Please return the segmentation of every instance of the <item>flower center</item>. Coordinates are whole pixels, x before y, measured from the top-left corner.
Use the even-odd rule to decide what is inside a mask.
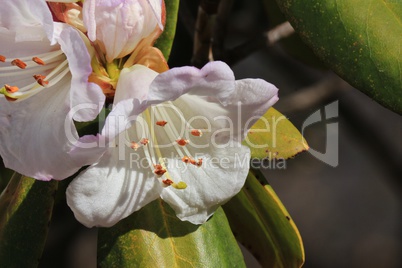
[[[158,138],[164,137],[162,143],[170,142],[168,146],[173,149],[172,151],[179,160],[185,164],[191,165],[195,168],[201,168],[204,160],[201,158],[195,159],[188,148],[190,141],[180,136],[179,132],[175,123],[177,122],[177,118],[173,119],[164,105],[158,105],[149,108],[142,113],[137,120],[138,120],[140,124],[149,126],[141,133],[141,128],[136,128],[137,133],[137,137],[143,137],[138,141],[131,141],[131,147],[133,150],[142,149],[148,162],[153,169],[153,173],[162,180],[163,183],[167,186],[171,186],[177,189],[185,189],[187,186],[184,181],[176,182],[177,180],[170,175],[166,158],[163,157],[162,147],[166,147],[166,145],[162,146],[158,144]],[[179,119],[184,126],[187,133],[196,138],[202,136],[202,131],[198,129],[193,129],[188,121],[186,121],[183,115],[179,113],[175,113],[180,117]],[[169,103],[173,108],[174,106],[170,101]],[[151,111],[153,114],[153,119],[151,116]],[[159,132],[157,136],[155,132]]]
[[[61,50],[57,50],[55,51],[49,52],[38,55],[34,55],[21,58],[15,58],[9,59],[4,55],[0,55],[0,79],[3,80],[9,79],[18,83],[18,81],[25,81],[24,85],[5,84],[0,90],[0,94],[4,95],[8,101],[13,101],[25,99],[34,95],[40,92],[47,87],[50,87],[58,83],[63,77],[69,73],[68,62],[65,56]],[[28,78],[32,76],[32,83],[26,82],[26,78]]]

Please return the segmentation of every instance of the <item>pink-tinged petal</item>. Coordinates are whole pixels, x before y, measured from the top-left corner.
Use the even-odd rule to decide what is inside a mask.
[[[168,171],[171,177],[184,182],[188,185],[186,189],[176,189],[172,187],[167,187],[162,191],[161,198],[165,201],[175,210],[177,217],[183,220],[189,221],[194,224],[202,224],[212,215],[219,206],[224,204],[232,197],[239,192],[243,186],[248,173],[250,156],[248,148],[238,144],[239,148],[228,148],[212,151],[211,154],[207,153],[200,153],[199,156],[203,158],[202,166],[198,167],[190,164],[185,164],[180,161],[171,165]],[[169,162],[175,160],[169,158]]]
[[[91,166],[76,177],[67,189],[67,202],[78,221],[88,227],[97,226],[109,227],[126,217],[157,198],[163,189],[162,184],[155,176],[145,160],[144,150],[135,151],[119,143],[117,147],[111,148],[103,155],[99,162]],[[124,140],[126,135],[122,134],[120,138]]]
[[[13,169],[20,173],[40,180],[63,179],[75,173],[81,167],[81,163],[75,162],[68,153],[73,142],[78,139],[78,136],[73,123],[71,120],[65,120],[69,109],[69,90],[70,86],[69,82],[71,77],[67,76],[55,86],[49,88],[26,100],[19,102],[9,102],[4,98],[0,98],[0,153],[5,163],[6,167]]]
[[[244,139],[247,131],[253,124],[257,120],[278,100],[277,94],[278,90],[275,86],[261,79],[247,79],[235,81],[233,73],[227,65],[221,62],[213,62],[208,64],[200,70],[193,67],[187,67],[175,68],[168,71],[157,76],[151,85],[148,97],[148,105],[155,105],[168,101],[174,101],[173,103],[181,112],[184,118],[188,121],[199,116],[203,116],[204,120],[194,120],[195,123],[200,122],[208,125],[210,129],[209,134],[203,136],[203,139],[213,139],[218,144],[225,144],[231,140],[239,142]],[[223,131],[213,136],[220,129],[226,129],[231,131]],[[200,128],[206,127],[201,124]]]
[[[16,41],[40,41],[46,38],[52,41],[53,37],[53,19],[49,9],[45,1],[39,0],[14,0],[12,1],[2,1],[0,11],[0,28],[3,27],[16,33]]]
[[[151,104],[156,104],[177,99],[179,97],[187,93],[198,94],[204,96],[212,96],[220,100],[224,100],[230,96],[235,90],[235,78],[233,73],[229,66],[222,62],[210,62],[201,69],[193,67],[180,67],[172,69],[159,75],[158,76],[151,85],[148,99]]]
[[[163,25],[162,16],[163,0],[147,0],[156,19],[159,27],[162,31],[164,27]]]
[[[96,5],[96,0],[88,0],[84,2],[82,13],[83,11],[83,18],[84,24],[87,29],[87,33],[88,37],[91,41],[95,41],[96,39],[96,32],[97,28],[95,15]]]
[[[100,0],[96,1],[92,0],[86,0],[83,6],[83,16],[84,24],[88,31],[88,36],[91,41],[97,42],[102,50],[106,55],[107,62],[111,62],[113,59],[123,57],[134,51],[139,42],[153,33],[160,19],[155,17],[154,13],[162,10],[155,4],[151,5],[147,0],[116,0],[110,1]]]
[[[99,86],[93,83],[88,82],[88,76],[92,73],[91,58],[88,52],[85,44],[77,30],[76,30],[71,27],[65,27],[60,34],[58,41],[62,50],[66,56],[69,64],[69,68],[72,75],[70,97],[70,103],[71,109],[76,109],[76,112],[72,118],[77,121],[89,121],[94,119],[98,115],[102,108],[105,100],[105,96]]]

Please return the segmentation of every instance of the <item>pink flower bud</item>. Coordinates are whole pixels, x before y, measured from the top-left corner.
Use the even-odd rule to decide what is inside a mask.
[[[105,55],[108,62],[110,62],[117,58],[121,58],[133,52],[136,47],[142,39],[149,37],[155,38],[163,28],[163,15],[164,5],[163,0],[85,0],[83,7],[83,20],[88,32],[87,33],[89,39],[97,44]]]

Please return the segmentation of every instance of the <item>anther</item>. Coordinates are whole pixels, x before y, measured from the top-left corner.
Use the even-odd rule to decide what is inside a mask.
[[[166,179],[162,180],[163,183],[167,185],[172,185],[174,182],[172,180],[168,179]]]
[[[131,142],[131,144],[130,148],[134,150],[137,150],[139,147],[138,143],[134,142]]]
[[[44,86],[48,85],[49,83],[46,79],[45,81],[46,77],[47,76],[39,75],[33,75],[34,79],[36,80],[39,85]]]
[[[181,181],[177,183],[173,183],[171,186],[175,188],[175,189],[182,190],[187,188],[187,184],[185,182]]]
[[[190,133],[194,136],[200,137],[201,135],[202,137],[202,133],[201,130],[196,129],[192,129]]]
[[[14,93],[18,91],[20,89],[16,86],[12,86],[5,84],[4,86],[7,92],[10,93]]]
[[[204,159],[200,158],[197,160],[190,158],[189,161],[190,163],[196,166],[200,167],[202,165],[203,161],[203,160]]]
[[[165,169],[161,166],[163,165],[157,164],[155,165],[154,166],[154,173],[159,176],[162,176],[165,172],[166,174],[166,169]]]
[[[203,161],[203,159],[201,158],[199,158],[195,165],[199,167],[202,165]]]
[[[149,139],[145,138],[142,138],[140,142],[141,144],[145,146],[146,145],[149,143]]]
[[[165,121],[158,121],[157,120],[156,125],[161,126],[162,126],[162,127],[166,125],[168,123]]]
[[[191,161],[191,158],[187,156],[184,156],[182,159],[183,162],[187,164]]]
[[[41,59],[38,57],[33,57],[32,60],[39,65],[45,65],[45,62]]]
[[[0,62],[5,62],[6,61],[6,57],[2,55],[0,55]]]
[[[27,65],[26,63],[19,59],[13,59],[15,60],[11,61],[11,64],[18,67],[22,69],[25,69]]]
[[[180,146],[184,146],[189,143],[189,141],[184,139],[177,139],[176,141]]]

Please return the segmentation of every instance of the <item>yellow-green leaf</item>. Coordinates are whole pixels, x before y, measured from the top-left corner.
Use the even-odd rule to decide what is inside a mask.
[[[98,238],[98,266],[103,267],[167,267],[171,268],[192,267],[245,267],[242,254],[232,233],[224,213],[221,207],[216,211],[212,218],[202,225],[194,225],[188,222],[182,222],[175,216],[174,212],[167,204],[160,200],[156,200],[132,215],[110,228],[100,228]]]
[[[253,174],[253,170],[249,172],[245,185],[240,193],[223,206],[225,212],[229,220],[230,225],[238,241],[244,245],[256,258],[263,267],[281,267],[286,268],[301,267],[304,262],[304,250],[301,237],[297,228],[286,209],[271,187],[265,180],[260,173]]]
[[[49,222],[51,217],[54,201],[54,194],[57,189],[58,181],[52,181],[48,182],[38,181],[15,173],[9,183],[0,196],[0,263],[2,267],[37,267],[40,258],[43,250],[47,235]]]
[[[246,138],[243,142],[243,144],[249,147],[251,151],[251,157],[261,159],[287,159],[292,157],[301,152],[308,150],[308,146],[307,143],[300,133],[288,119],[274,108],[270,108],[250,129]]]

